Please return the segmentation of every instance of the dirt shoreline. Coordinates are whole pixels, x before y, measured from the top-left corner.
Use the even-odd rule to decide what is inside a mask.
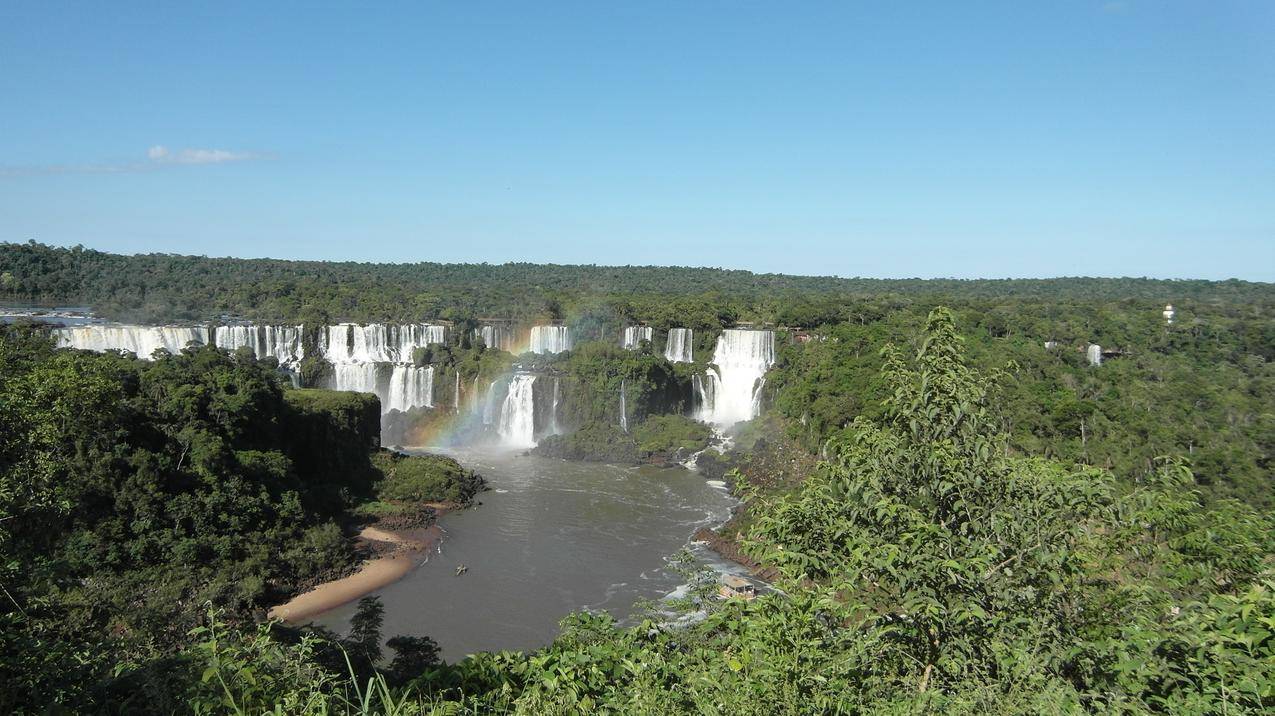
[[[267,617],[292,623],[303,623],[325,612],[355,600],[399,580],[422,562],[424,557],[441,543],[443,535],[441,528],[435,523],[425,528],[405,531],[391,530],[372,525],[362,529],[358,537],[376,556],[364,562],[353,574],[320,584],[269,610]],[[434,509],[436,518],[455,508],[454,505],[431,503],[427,506]]]

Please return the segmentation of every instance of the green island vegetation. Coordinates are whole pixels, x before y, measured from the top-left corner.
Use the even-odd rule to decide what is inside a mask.
[[[1265,283],[1133,280],[875,281],[657,267],[389,265],[117,255],[7,243],[0,250],[0,299],[90,304],[100,315],[127,320],[214,320],[222,314],[316,326],[336,320],[450,320],[458,328],[451,343],[420,351],[415,362],[435,366],[436,409],[386,420],[385,443],[411,444],[412,423],[444,419],[454,380],[494,382],[515,364],[557,381],[563,434],[543,439],[536,452],[575,459],[657,463],[702,448],[711,436],[687,415],[691,375],[711,360],[716,331],[745,322],[780,326],[759,418],[740,426],[726,455],[706,450],[697,461],[704,478],[731,480],[744,505],[713,539],[718,550],[760,569],[778,590],[749,602],[713,600],[714,580],[693,572],[687,607],[705,616],[671,624],[653,614],[626,627],[601,614],[573,614],[554,643],[535,652],[480,654],[446,665],[426,634],[382,640],[380,605],[365,599],[347,635],[263,623],[263,608],[354,565],[353,531],[371,517],[406,515],[414,503],[471,500],[482,481],[449,458],[403,457],[379,449],[378,404],[369,396],[288,387],[269,360],[199,348],[149,363],[125,356],[56,350],[35,326],[3,329],[0,349],[0,708],[13,712],[578,714],[582,713],[1269,713],[1275,706],[1275,499],[1275,289]],[[482,318],[566,321],[577,341],[574,350],[554,356],[512,356],[472,341],[468,331]],[[695,327],[695,364],[664,361],[660,330]],[[657,328],[656,343],[621,351],[616,331],[638,322]],[[1108,353],[1100,367],[1085,360],[1091,342]],[[1178,312],[1170,325],[1159,312],[1168,301]],[[623,392],[629,432],[618,426]]]
[[[663,465],[675,464],[708,447],[713,434],[707,426],[682,415],[653,415],[634,426],[630,432],[626,432],[612,422],[591,422],[570,433],[547,436],[532,450],[533,454],[566,459],[598,461],[625,464],[651,463]]]
[[[386,478],[375,487],[377,498],[383,502],[411,503],[438,502],[461,504],[469,502],[484,486],[482,478],[472,471],[465,469],[456,460],[446,456],[432,455],[411,456],[389,451],[381,451],[373,456],[373,464]]]

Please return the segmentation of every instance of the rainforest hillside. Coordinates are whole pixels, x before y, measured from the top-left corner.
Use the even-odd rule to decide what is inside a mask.
[[[59,248],[31,242],[0,244],[0,300],[86,303],[107,318],[141,321],[206,320],[227,313],[262,321],[297,321],[315,324],[338,320],[379,321],[496,317],[526,320],[571,318],[594,314],[639,320],[660,327],[710,328],[747,320],[809,327],[838,320],[847,306],[867,298],[892,296],[899,300],[947,303],[1007,299],[1050,302],[1134,300],[1271,305],[1275,292],[1270,284],[1232,281],[1079,278],[987,280],[907,279],[885,280],[767,274],[709,268],[530,264],[387,264],[224,258],[162,254],[126,256],[77,247]]]

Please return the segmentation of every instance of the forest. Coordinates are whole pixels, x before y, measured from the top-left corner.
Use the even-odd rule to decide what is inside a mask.
[[[110,703],[117,687],[110,674],[158,663],[189,642],[188,634],[213,607],[237,625],[250,624],[266,607],[313,584],[350,570],[360,557],[348,539],[368,506],[438,501],[467,502],[482,488],[482,479],[447,457],[396,455],[379,447],[379,405],[373,395],[290,389],[271,360],[259,361],[248,351],[230,354],[212,349],[193,350],[151,363],[116,354],[56,351],[41,330],[0,325],[0,580],[5,592],[0,611],[0,710],[30,710],[32,697],[83,708],[90,698]]]
[[[962,301],[1026,300],[1064,302],[1166,301],[1270,306],[1275,300],[1269,284],[1231,281],[1078,278],[984,280],[854,279],[766,274],[707,268],[570,266],[542,264],[386,264],[195,257],[164,254],[126,256],[87,249],[53,247],[33,242],[0,244],[0,300],[91,305],[100,316],[120,321],[161,322],[213,319],[227,314],[263,322],[323,323],[501,318],[528,320],[572,318],[586,328],[591,320],[639,321],[657,327],[720,328],[743,320],[806,327],[842,321],[862,298],[891,297],[899,301],[953,304]]]
[[[1271,516],[1275,442],[1275,287],[1239,282],[1066,279],[1030,281],[886,281],[758,275],[712,269],[338,264],[111,254],[26,244],[0,246],[0,293],[10,300],[85,304],[107,317],[143,321],[214,320],[226,313],[264,321],[447,320],[466,328],[482,317],[566,321],[581,336],[573,350],[553,356],[514,356],[471,343],[467,329],[413,357],[439,370],[436,386],[500,374],[516,362],[562,381],[566,434],[536,448],[563,458],[639,462],[701,448],[709,435],[687,415],[689,374],[708,365],[716,332],[749,320],[781,326],[759,418],[738,428],[731,451],[700,459],[703,476],[731,480],[745,507],[719,535],[779,590],[750,602],[715,600],[713,578],[688,566],[685,609],[703,618],[671,622],[653,613],[624,626],[604,614],[572,614],[553,643],[537,651],[486,653],[444,664],[426,635],[382,635],[379,603],[366,599],[347,636],[264,622],[263,608],[358,561],[349,537],[362,520],[426,501],[468,501],[482,488],[482,479],[445,457],[407,458],[382,449],[378,405],[370,396],[290,387],[270,360],[202,348],[148,362],[125,355],[56,350],[39,326],[11,326],[0,331],[0,677],[0,706],[12,712],[576,714],[581,713],[1266,713],[1275,708],[1275,528]],[[669,364],[655,343],[623,351],[614,340],[617,327],[696,328],[695,364]],[[623,390],[631,430],[615,427]],[[1100,366],[1086,360],[1089,343],[1105,351]]]

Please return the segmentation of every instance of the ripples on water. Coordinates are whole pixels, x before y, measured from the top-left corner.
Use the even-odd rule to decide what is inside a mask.
[[[724,490],[715,489],[696,473],[681,469],[615,466],[526,456],[490,449],[440,449],[483,475],[492,489],[479,495],[482,505],[441,518],[447,535],[440,552],[400,581],[377,592],[386,607],[384,635],[407,634],[430,636],[440,643],[445,658],[454,661],[477,650],[532,649],[547,644],[558,633],[557,623],[571,612],[582,609],[604,610],[623,620],[638,599],[657,600],[676,592],[683,580],[667,566],[667,559],[684,548],[697,528],[723,523],[735,502]],[[347,605],[325,614],[319,622],[342,633],[346,630],[355,605]],[[737,570],[702,547],[692,547],[698,558],[721,570]],[[460,563],[470,568],[462,577],[453,574]]]

